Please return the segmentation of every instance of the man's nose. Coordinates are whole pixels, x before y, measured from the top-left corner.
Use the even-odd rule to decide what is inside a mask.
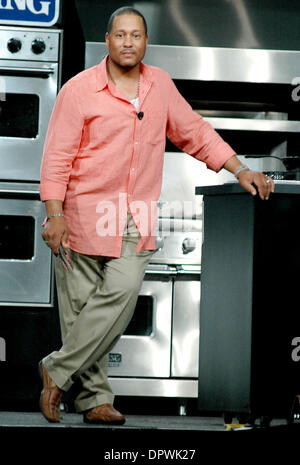
[[[132,39],[130,35],[125,35],[124,40],[124,46],[129,47],[133,46],[132,45]]]

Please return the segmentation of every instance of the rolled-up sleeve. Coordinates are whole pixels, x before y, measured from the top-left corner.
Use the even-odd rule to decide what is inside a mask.
[[[168,112],[167,135],[170,140],[177,146],[186,153],[205,163],[208,168],[217,172],[221,169],[228,159],[235,155],[235,151],[226,143],[210,124],[203,119],[199,114],[195,112],[189,104],[179,92],[170,78],[170,94]]]
[[[78,102],[76,94],[72,88],[72,80],[64,85],[58,94],[55,105],[53,109],[49,124],[44,146],[44,150],[40,174],[40,195],[42,201],[54,199],[60,200],[64,200],[73,161],[79,150],[84,122],[80,109],[80,102]]]

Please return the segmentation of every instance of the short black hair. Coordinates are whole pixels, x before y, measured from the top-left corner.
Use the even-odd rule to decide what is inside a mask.
[[[132,7],[126,6],[118,9],[113,12],[110,17],[107,26],[107,32],[110,33],[112,28],[114,19],[118,16],[124,15],[125,14],[129,14],[136,15],[142,18],[145,30],[146,35],[147,33],[147,24],[145,18],[141,12]]]

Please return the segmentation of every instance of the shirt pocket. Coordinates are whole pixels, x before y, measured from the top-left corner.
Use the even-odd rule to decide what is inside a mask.
[[[146,124],[146,141],[152,145],[156,145],[166,141],[166,117],[162,111],[155,111],[150,114],[147,119]]]

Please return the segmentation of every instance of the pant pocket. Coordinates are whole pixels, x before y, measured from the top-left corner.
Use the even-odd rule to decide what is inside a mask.
[[[140,250],[137,254],[137,256],[146,256],[144,257],[150,256],[156,251],[152,250]]]

